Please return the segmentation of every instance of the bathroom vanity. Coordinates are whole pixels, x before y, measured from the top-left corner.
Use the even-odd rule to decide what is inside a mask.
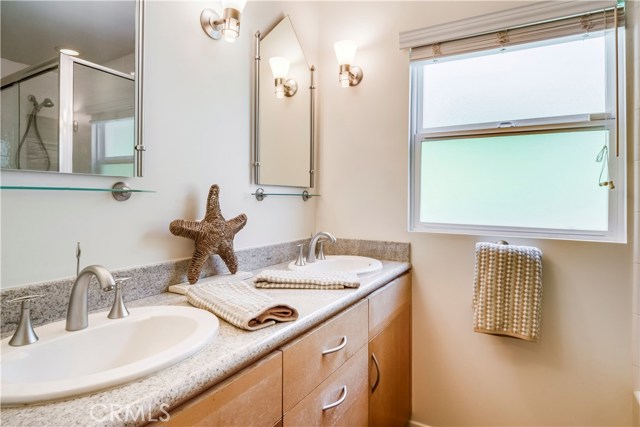
[[[292,426],[333,425],[364,426],[368,425],[405,426],[410,418],[411,350],[411,276],[406,273],[309,331],[218,385],[174,409],[169,410],[170,419],[154,425],[181,426]]]
[[[200,351],[184,361],[135,381],[105,390],[54,402],[2,408],[2,426],[23,426],[35,422],[43,426],[75,425],[94,426],[181,425],[405,425],[410,415],[410,341],[411,293],[410,264],[405,261],[383,261],[382,270],[363,276],[359,289],[314,290],[267,289],[263,292],[298,309],[300,318],[293,322],[281,323],[253,332],[243,331],[221,320],[218,338]],[[163,293],[126,303],[132,313],[139,307],[159,305],[189,305],[183,295]],[[268,268],[286,268],[288,262]],[[385,253],[371,254],[384,260]]]

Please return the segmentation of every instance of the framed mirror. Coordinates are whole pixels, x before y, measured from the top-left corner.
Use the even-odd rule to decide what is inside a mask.
[[[254,116],[254,171],[256,184],[281,186],[314,187],[314,94],[315,90],[314,79],[315,67],[308,65],[290,19],[287,15],[267,34],[261,38],[260,32],[256,33]]]
[[[33,171],[100,175],[126,177],[142,176],[142,156],[144,149],[142,142],[142,57],[144,5],[143,0],[99,1],[69,1],[48,0],[44,1],[0,1],[1,28],[1,87],[0,168],[4,171]]]

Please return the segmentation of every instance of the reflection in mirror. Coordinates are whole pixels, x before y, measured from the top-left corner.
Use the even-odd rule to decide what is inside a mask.
[[[289,17],[287,16],[265,36],[260,40],[260,33],[256,34],[256,86],[255,172],[256,184],[307,187],[313,187],[313,67],[309,67]]]
[[[53,171],[59,170],[58,159],[58,117],[59,111],[58,84],[59,74],[58,69],[54,68],[24,79],[18,83],[2,88],[1,103],[1,169],[19,169]]]
[[[134,171],[134,157],[133,152],[135,131],[134,126],[134,84],[132,76],[93,66],[88,61],[84,64],[73,63],[73,114],[74,120],[72,124],[73,146],[73,162],[72,169],[74,173],[83,173],[116,176],[132,176]]]
[[[24,170],[123,176],[142,176],[140,157],[144,148],[140,139],[141,93],[141,77],[143,1],[50,1],[0,1],[1,27],[1,61],[2,87],[1,94],[0,167],[4,170]],[[60,53],[60,48],[71,48],[80,53],[76,58]]]

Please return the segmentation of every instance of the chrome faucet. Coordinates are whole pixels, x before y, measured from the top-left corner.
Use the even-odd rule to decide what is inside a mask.
[[[327,232],[322,231],[315,234],[311,239],[308,249],[306,260],[307,263],[312,263],[316,261],[316,247],[318,240],[324,237],[328,238],[332,243],[336,243],[336,238],[331,234]]]
[[[96,277],[103,291],[110,291],[114,289],[116,284],[114,279],[110,272],[104,267],[99,265],[92,265],[83,269],[78,275],[73,285],[68,305],[66,327],[66,331],[75,331],[83,329],[88,326],[88,289],[92,276]]]

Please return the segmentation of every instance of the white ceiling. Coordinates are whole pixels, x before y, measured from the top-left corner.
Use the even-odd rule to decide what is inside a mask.
[[[114,59],[133,53],[135,36],[135,1],[59,1],[1,0],[0,5],[1,57],[13,61],[29,65],[34,65],[57,55],[55,46],[71,47],[81,52],[80,57],[95,63],[102,64]]]

